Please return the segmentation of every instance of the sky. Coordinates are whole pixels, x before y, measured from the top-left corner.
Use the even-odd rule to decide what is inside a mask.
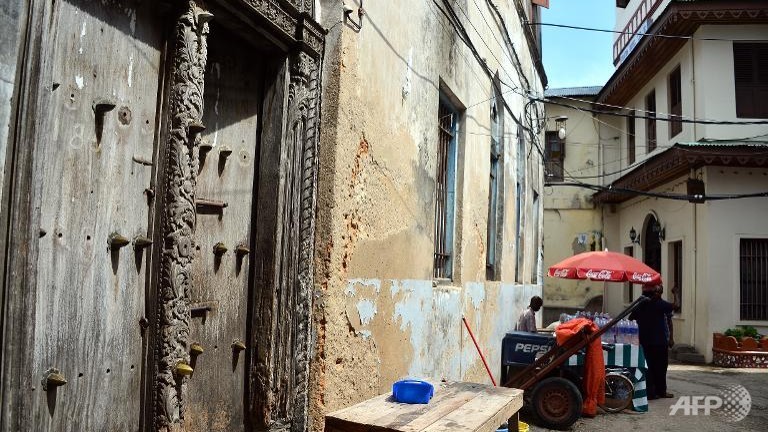
[[[607,33],[543,26],[542,30],[543,48],[543,61],[548,80],[548,88],[555,88],[585,86],[602,86],[613,73],[612,52],[613,34]],[[550,9],[543,9],[542,22],[613,30],[616,4],[614,0],[550,0]]]

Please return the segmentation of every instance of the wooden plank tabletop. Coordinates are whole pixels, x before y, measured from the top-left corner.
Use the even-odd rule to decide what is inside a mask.
[[[428,404],[406,404],[395,402],[391,393],[381,395],[344,409],[326,415],[326,432],[360,432],[365,431],[388,432],[440,432],[444,431],[461,432],[493,432],[503,423],[516,414],[523,404],[523,390],[460,382],[436,383],[434,396]]]

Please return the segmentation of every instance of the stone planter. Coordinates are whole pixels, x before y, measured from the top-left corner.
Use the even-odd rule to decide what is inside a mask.
[[[746,337],[738,339],[732,336],[726,336],[720,333],[713,333],[713,364],[721,367],[746,368],[768,368],[768,337],[764,337],[759,341],[754,338]]]

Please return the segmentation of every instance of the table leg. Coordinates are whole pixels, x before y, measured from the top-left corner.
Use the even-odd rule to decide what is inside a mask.
[[[519,412],[518,412],[508,419],[508,431],[511,432],[519,432]]]

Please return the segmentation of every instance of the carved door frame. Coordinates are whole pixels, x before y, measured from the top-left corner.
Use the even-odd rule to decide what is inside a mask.
[[[309,364],[312,341],[311,322],[313,275],[313,253],[318,160],[320,76],[325,31],[314,19],[314,0],[168,0],[158,2],[158,13],[166,13],[173,28],[167,40],[165,96],[162,106],[166,120],[160,141],[160,167],[170,167],[157,177],[155,224],[157,232],[152,248],[152,281],[147,295],[149,350],[144,370],[142,430],[183,431],[185,381],[189,379],[178,366],[189,363],[189,274],[195,218],[195,181],[201,123],[208,23],[220,9],[241,20],[233,31],[268,42],[274,49],[265,90],[256,198],[259,206],[253,250],[249,257],[251,269],[251,303],[261,305],[259,310],[249,311],[246,393],[248,424],[252,430],[287,429],[300,432],[307,429]],[[13,127],[12,163],[9,176],[13,182],[2,219],[7,221],[4,280],[3,333],[0,431],[20,430],[25,424],[25,407],[30,406],[36,373],[25,370],[34,327],[36,244],[40,220],[39,209],[35,209],[34,148],[21,143],[32,142],[41,134],[39,118],[49,100],[50,69],[45,59],[50,52],[51,22],[54,6],[50,1],[30,0],[23,52],[19,59],[20,77],[13,108],[16,118]]]
[[[277,52],[268,64],[262,117],[257,189],[254,196],[258,207],[251,265],[250,304],[260,306],[260,310],[249,310],[246,392],[246,423],[258,430],[281,429],[306,430],[308,413],[308,381],[311,346],[314,222],[317,183],[319,111],[319,74],[321,67],[324,31],[312,18],[314,4],[313,0],[214,0],[205,5],[200,1],[186,0],[179,2],[169,66],[166,101],[166,131],[161,152],[164,156],[159,208],[156,221],[161,237],[154,252],[159,267],[150,298],[157,299],[151,314],[153,325],[152,355],[148,356],[148,382],[152,408],[144,418],[152,429],[165,432],[183,429],[184,414],[185,366],[189,365],[189,311],[190,273],[195,223],[195,188],[198,159],[199,134],[202,130],[203,92],[207,37],[211,37],[207,22],[215,17],[217,11],[236,11],[245,29],[263,34]]]

